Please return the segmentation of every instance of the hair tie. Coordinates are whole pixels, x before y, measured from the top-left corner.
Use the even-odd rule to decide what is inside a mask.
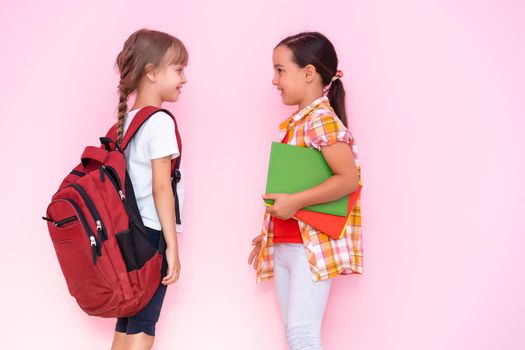
[[[335,82],[333,81],[340,79],[344,75],[342,71],[341,70],[337,70],[335,74],[331,79],[331,82]]]

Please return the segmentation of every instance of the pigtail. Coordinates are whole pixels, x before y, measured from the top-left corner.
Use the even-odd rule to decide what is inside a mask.
[[[330,104],[334,110],[335,113],[346,127],[347,123],[345,100],[346,93],[342,82],[339,78],[332,81],[327,94]]]

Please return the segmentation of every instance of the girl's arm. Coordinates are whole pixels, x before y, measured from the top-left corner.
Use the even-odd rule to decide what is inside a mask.
[[[268,194],[263,196],[264,199],[275,199],[275,204],[267,208],[270,215],[283,219],[290,219],[300,209],[308,206],[332,201],[336,200],[357,190],[359,185],[359,181],[357,169],[354,160],[353,154],[349,145],[342,142],[337,142],[329,146],[322,147],[321,151],[327,163],[331,169],[334,175],[322,183],[314,187],[304,191],[293,194]]]
[[[164,157],[152,160],[152,189],[155,206],[158,214],[166,244],[166,255],[168,262],[168,274],[163,280],[163,284],[169,284],[175,282],[178,278],[180,267],[178,256],[178,244],[176,232],[174,198],[171,182],[171,156]]]

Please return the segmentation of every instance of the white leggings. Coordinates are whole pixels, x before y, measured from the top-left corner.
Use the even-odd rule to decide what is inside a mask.
[[[331,279],[313,282],[311,272],[303,244],[287,243],[279,243],[275,245],[274,258],[274,274],[276,291],[285,327],[286,337],[289,350],[322,350],[321,333],[322,324],[331,284]]]

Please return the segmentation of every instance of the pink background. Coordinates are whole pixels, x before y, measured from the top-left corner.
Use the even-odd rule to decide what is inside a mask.
[[[246,262],[252,236],[258,234],[264,209],[260,197],[264,187],[270,141],[277,139],[277,124],[293,110],[283,105],[273,85],[271,55],[274,45],[285,36],[309,29],[324,32],[337,48],[348,94],[350,128],[358,143],[362,165],[365,275],[336,278],[329,302],[324,330],[326,349],[378,350],[383,349],[523,349],[525,345],[524,231],[520,222],[525,210],[524,106],[525,88],[525,4],[520,1],[303,1],[234,1],[184,2],[93,1],[83,5],[65,1],[4,2],[0,17],[2,129],[2,228],[1,349],[109,349],[114,321],[85,316],[68,293],[41,214],[62,178],[78,161],[84,145],[95,144],[115,118],[117,76],[112,64],[126,37],[137,28],[148,27],[173,33],[185,42],[190,52],[189,81],[178,104],[166,106],[176,112],[184,138],[187,190],[184,234],[181,238],[182,279],[169,289],[158,329],[157,349],[285,349],[284,338],[272,282],[256,286],[254,273]]]

